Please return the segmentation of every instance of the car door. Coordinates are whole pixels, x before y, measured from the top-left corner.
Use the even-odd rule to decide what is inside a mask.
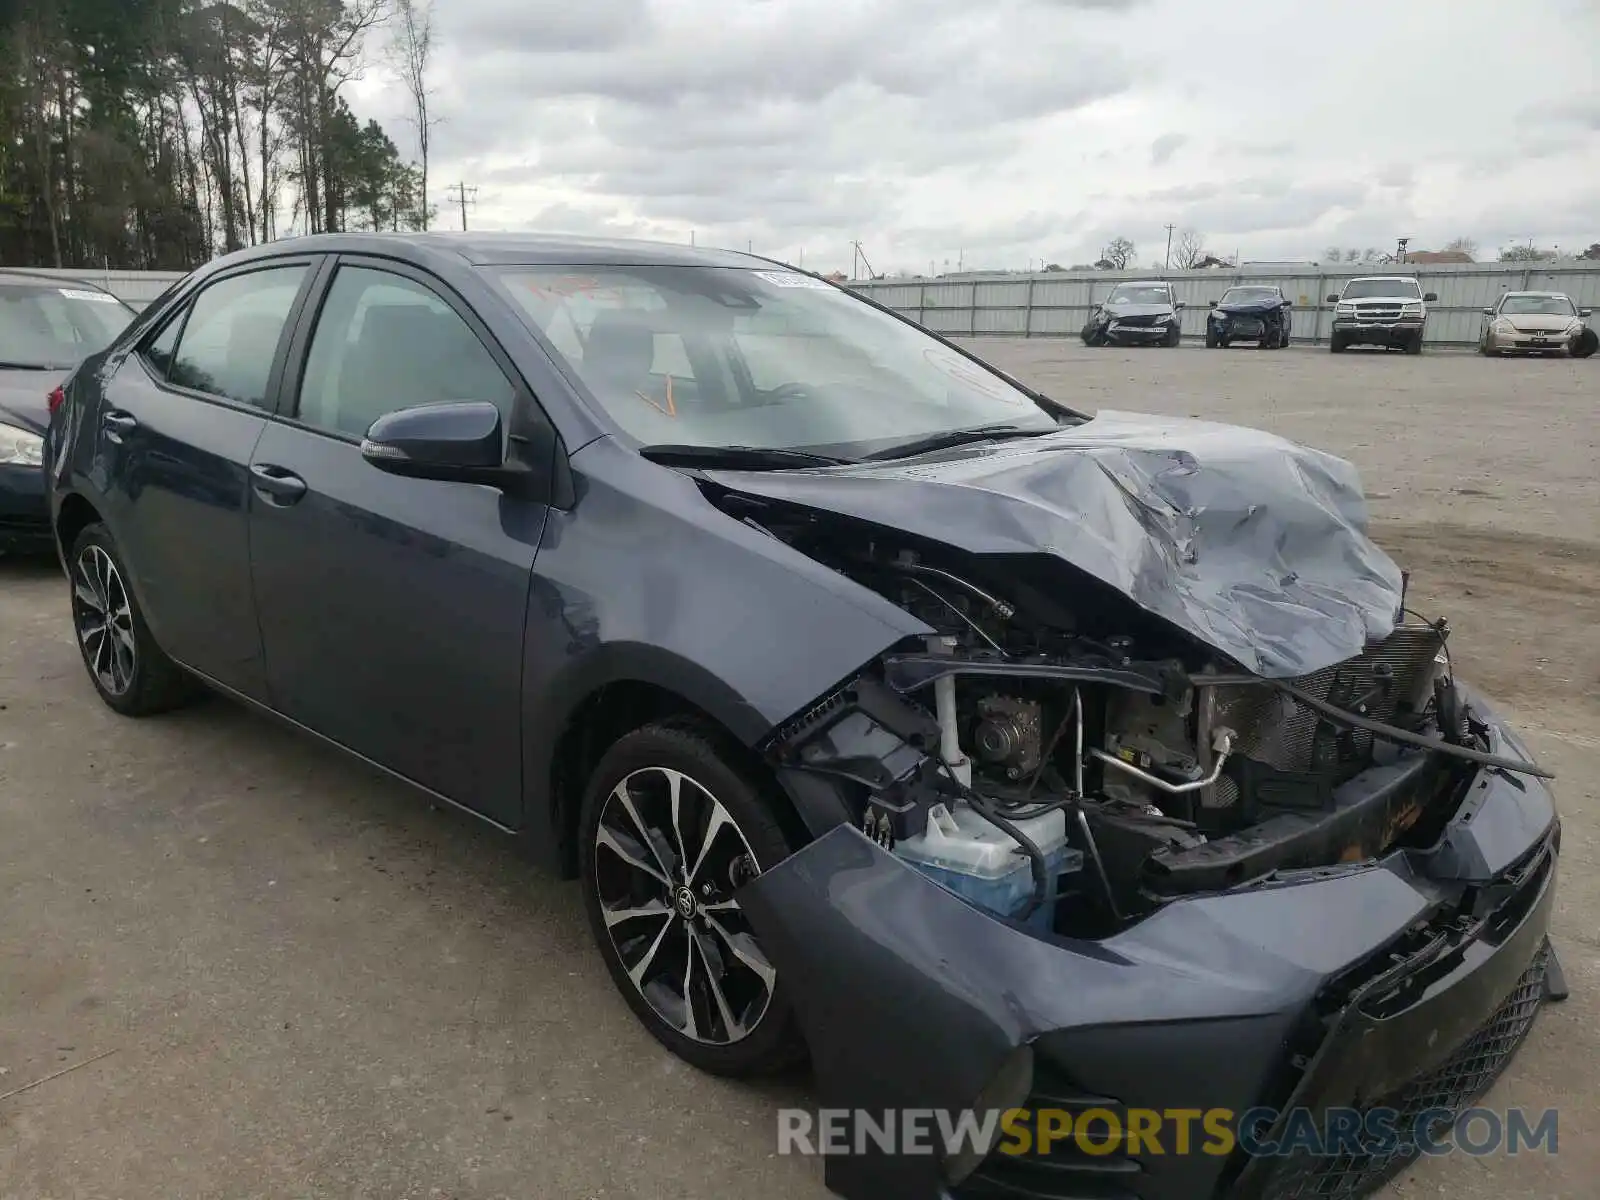
[[[297,332],[279,418],[268,425],[252,456],[251,557],[272,706],[290,718],[407,778],[507,826],[521,820],[521,651],[533,561],[548,507],[477,484],[409,479],[381,472],[362,460],[359,442],[374,420],[391,411],[432,402],[476,400],[496,403],[508,426],[543,419],[506,358],[464,303],[429,275],[393,263],[344,256]]]
[[[159,644],[175,659],[253,698],[265,696],[265,681],[247,544],[252,491],[247,482],[249,458],[267,423],[267,406],[281,374],[290,323],[310,286],[313,258],[266,261],[209,281],[124,359],[104,387],[96,434],[96,460],[103,473],[102,511],[133,579],[146,619]]]

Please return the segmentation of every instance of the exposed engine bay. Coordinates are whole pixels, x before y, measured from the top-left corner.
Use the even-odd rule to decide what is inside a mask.
[[[1454,684],[1447,646],[1449,626],[1397,611],[1394,631],[1356,657],[1297,679],[1264,679],[1062,563],[1035,555],[974,555],[852,519],[718,489],[721,508],[882,595],[929,625],[934,635],[905,642],[772,734],[766,750],[781,764],[843,780],[860,831],[983,908],[1036,929],[1072,936],[1104,936],[1182,895],[1253,885],[1288,873],[1348,869],[1399,846],[1428,847],[1455,812],[1478,766],[1543,775],[1538,767],[1490,754],[1485,730],[1474,725]]]

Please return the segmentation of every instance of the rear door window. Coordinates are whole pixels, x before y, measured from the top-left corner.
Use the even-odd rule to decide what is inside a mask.
[[[194,301],[165,371],[170,383],[245,404],[266,407],[271,371],[284,328],[309,267],[302,264],[266,269],[226,278],[203,289]],[[148,352],[157,365],[165,330]]]

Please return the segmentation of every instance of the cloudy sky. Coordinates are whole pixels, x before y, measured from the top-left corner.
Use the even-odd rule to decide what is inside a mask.
[[[1436,248],[1457,235],[1475,239],[1483,257],[1513,240],[1575,249],[1600,239],[1600,3],[1589,0],[683,0],[434,0],[437,127],[432,158],[440,220],[460,220],[443,193],[449,180],[478,186],[474,227],[640,236],[745,248],[824,270],[849,267],[855,238],[879,272],[1087,262],[1115,235],[1131,238],[1141,264],[1161,263],[1169,223],[1202,231],[1211,250],[1252,259],[1321,259],[1327,246]],[[358,113],[379,118],[408,150],[405,94],[377,67],[350,94]]]

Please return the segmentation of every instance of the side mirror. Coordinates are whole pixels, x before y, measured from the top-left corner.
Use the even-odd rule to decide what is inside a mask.
[[[1208,307],[1213,308],[1217,307],[1218,301],[1214,299],[1208,301]]]
[[[1438,295],[1434,292],[1426,292],[1423,298],[1425,302],[1432,303],[1438,301]]]
[[[1174,311],[1183,310],[1186,306],[1186,302],[1179,301],[1174,303]]]
[[[1339,296],[1336,294],[1329,294],[1326,299],[1328,304],[1336,304],[1339,300]]]
[[[1592,314],[1592,310],[1588,309],[1580,309],[1578,313],[1579,317],[1583,319],[1586,319],[1590,318]]]
[[[484,402],[454,402],[432,404],[397,410],[378,418],[371,426],[361,444],[361,455],[367,463],[390,474],[411,478],[476,483],[510,489],[529,473],[524,465],[506,462],[502,418],[497,406]]]
[[[1495,312],[1494,308],[1491,306],[1489,307],[1485,307],[1481,310],[1483,315],[1493,316]]]
[[[1293,304],[1292,300],[1284,299],[1281,304],[1281,308],[1286,310],[1292,308]]]

